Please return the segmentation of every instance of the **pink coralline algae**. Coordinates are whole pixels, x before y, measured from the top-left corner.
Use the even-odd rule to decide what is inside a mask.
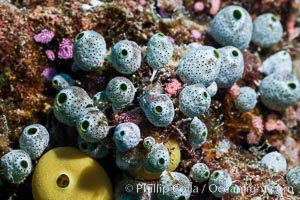
[[[253,145],[258,144],[260,140],[264,130],[263,122],[261,117],[257,116],[253,116],[252,120],[251,122],[254,129],[249,132],[247,136],[247,140],[248,144]]]
[[[165,88],[165,92],[171,95],[173,95],[177,94],[178,90],[180,90],[182,87],[181,83],[176,79],[172,79],[170,83],[167,84]]]
[[[147,4],[146,0],[139,0],[140,5],[145,6]]]
[[[230,95],[234,98],[236,98],[238,96],[240,91],[240,88],[236,83],[230,87],[228,92],[229,92]]]
[[[199,12],[204,10],[205,6],[205,4],[203,2],[199,1],[194,4],[194,8],[195,12]]]
[[[54,32],[52,31],[50,31],[46,29],[43,30],[38,34],[34,36],[34,40],[37,42],[45,44],[49,43],[53,38],[54,36]]]
[[[41,75],[48,81],[51,81],[53,77],[57,74],[56,70],[54,68],[46,67],[43,71]]]
[[[59,45],[58,58],[63,59],[71,59],[73,56],[73,44],[69,39],[63,38],[62,42]]]
[[[267,120],[265,124],[265,129],[270,132],[271,131],[278,131],[280,132],[286,129],[287,128],[283,121],[279,120],[275,115],[269,115],[267,118]]]
[[[209,12],[211,15],[215,15],[218,11],[220,8],[221,4],[221,0],[211,0],[211,7]]]
[[[175,41],[173,37],[169,36],[167,36],[171,43],[174,44],[175,44]]]
[[[295,27],[296,22],[297,18],[298,17],[294,15],[293,14],[287,22],[286,27],[287,25],[287,30],[289,37],[289,39],[293,39],[297,37],[300,33],[300,29]]]
[[[201,33],[197,30],[193,29],[192,31],[191,29],[191,33],[195,39],[200,39],[201,37]]]
[[[45,53],[48,59],[52,61],[56,60],[55,59],[55,55],[53,51],[51,50],[46,50]]]

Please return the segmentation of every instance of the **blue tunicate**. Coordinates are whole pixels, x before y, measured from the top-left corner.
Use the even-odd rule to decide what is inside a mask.
[[[300,97],[300,84],[299,80],[295,76],[290,73],[286,72],[283,72],[279,73],[273,73],[265,77],[259,87],[259,90],[262,103],[269,108],[276,111],[282,111],[286,109],[286,108],[296,102]]]
[[[57,119],[61,122],[67,125],[72,126],[76,126],[76,120],[81,116],[85,114],[86,108],[92,106],[93,102],[91,98],[90,98],[85,90],[79,87],[73,86],[70,87],[62,90],[56,95],[54,102],[54,114]]]
[[[220,70],[221,55],[218,50],[213,47],[209,46],[201,46],[197,48],[190,50],[183,58],[176,72],[180,77],[183,82],[191,84],[201,84],[206,87],[212,84],[216,79]]]
[[[111,79],[108,84],[106,88],[106,95],[108,99],[112,102],[112,106],[118,109],[115,110],[121,110],[123,109],[131,103],[134,99],[135,94],[136,90],[134,86],[130,80],[124,77],[116,77],[112,79]]]
[[[102,35],[92,30],[87,30],[79,33],[75,38],[73,49],[74,55],[74,60],[76,64],[78,64],[79,68],[85,71],[89,71],[94,70],[98,68],[103,64],[106,53],[106,43]]]
[[[179,99],[179,109],[186,115],[190,117],[194,117],[204,113],[209,109],[211,103],[211,99],[210,95],[207,91],[203,86],[199,84],[194,84],[196,85],[190,85],[186,87],[180,92]]]
[[[21,150],[11,150],[11,151],[7,153],[2,157],[0,161],[1,173],[3,177],[11,183],[16,184],[22,183],[27,177],[31,172],[32,168],[32,163],[30,157],[25,151]]]
[[[150,123],[151,123],[155,126],[160,127],[165,127],[171,124],[173,120],[175,114],[173,102],[171,100],[167,95],[163,94],[146,93],[141,96],[140,101],[140,107],[141,107]]]
[[[196,149],[201,147],[206,141],[208,133],[206,125],[199,119],[196,117],[195,116],[191,123],[189,129],[188,139],[193,151]]]
[[[215,40],[222,46],[233,46],[241,50],[242,50],[248,47],[251,39],[253,27],[251,16],[249,14],[245,9],[239,6],[232,5],[224,8],[220,10],[211,22],[211,26],[210,33]]]
[[[230,175],[227,171],[223,170],[215,170],[211,175],[210,179],[209,180],[209,189],[215,197],[220,198],[226,193],[228,193],[229,189],[229,188],[232,184],[232,180]]]
[[[137,146],[141,139],[141,135],[139,127],[135,124],[131,122],[125,122],[127,123],[122,123],[118,125],[115,129],[114,134],[114,140],[116,144],[118,150],[122,152],[125,152],[130,150]]]
[[[24,128],[24,129],[19,139],[19,143],[20,149],[21,149],[27,152],[31,159],[34,160],[40,157],[48,145],[49,141],[49,134],[47,130],[43,125],[37,124],[33,124]]]
[[[95,107],[90,107],[92,108],[87,108],[85,114],[78,118],[76,123],[76,127],[79,134],[85,141],[93,143],[101,141],[102,139],[106,137],[109,131],[109,128],[107,119],[105,115]]]
[[[194,164],[191,170],[191,178],[196,182],[201,183],[207,180],[208,180],[208,179],[210,175],[210,171],[208,167],[205,163],[197,163],[195,164]]]
[[[225,46],[227,47],[219,48],[218,50],[222,56],[221,57],[220,71],[216,80],[216,82],[219,88],[227,88],[231,86],[235,83],[242,77],[244,70],[244,62],[243,55],[241,51],[235,47],[231,46]]]
[[[271,152],[265,155],[261,160],[262,165],[270,170],[274,171],[275,172],[281,172],[279,171],[285,172],[287,168],[287,163],[285,157],[281,154],[279,152],[275,151],[276,152]]]
[[[240,91],[238,96],[236,100],[235,98],[235,106],[239,111],[244,112],[249,111],[254,108],[257,102],[257,95],[254,89],[253,89],[249,87],[245,86],[240,88]]]
[[[52,85],[55,89],[59,90],[67,88],[74,85],[76,81],[70,76],[69,75],[64,73],[60,73],[60,74],[55,75],[52,80]]]
[[[152,146],[151,151],[147,153],[145,158],[144,161],[144,166],[147,171],[154,173],[158,173],[164,171],[169,166],[170,162],[170,157],[169,152],[165,145],[161,144],[156,144]]]
[[[112,64],[115,69],[119,72],[125,74],[131,74],[135,72],[140,68],[141,62],[141,51],[139,46],[133,41],[126,40],[122,40],[117,43],[113,46],[111,55],[112,57]]]
[[[273,14],[269,13],[265,13],[257,17],[256,18],[253,23],[253,30],[252,37],[251,41],[255,44],[259,46],[264,48],[268,48],[271,47],[279,42],[282,37],[283,33],[283,28],[280,22]]]
[[[168,63],[173,53],[173,46],[168,37],[161,33],[157,33],[151,37],[149,41],[147,46],[146,59],[148,64],[152,69],[157,70],[162,68],[166,66]]]
[[[157,198],[160,200],[188,200],[190,197],[192,190],[192,184],[188,178],[187,176],[182,173],[176,172],[170,172],[164,171],[161,176],[158,182]]]

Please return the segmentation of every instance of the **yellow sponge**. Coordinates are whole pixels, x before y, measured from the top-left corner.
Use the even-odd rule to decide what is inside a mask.
[[[100,164],[93,159],[87,156],[75,148],[67,147],[60,147],[51,150],[44,155],[39,161],[32,178],[32,192],[35,200],[88,200],[113,200],[113,195],[112,186],[108,176]]]

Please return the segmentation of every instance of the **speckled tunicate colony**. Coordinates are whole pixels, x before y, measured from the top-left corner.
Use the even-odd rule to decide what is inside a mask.
[[[131,103],[134,99],[135,94],[136,90],[134,86],[130,80],[124,77],[116,77],[112,79],[111,79],[108,84],[106,88],[106,94],[107,98],[111,101],[113,108],[115,108],[116,111],[119,111],[123,109]]]
[[[158,180],[158,185],[160,190],[158,191],[157,196],[159,200],[175,200],[188,199],[190,198],[192,185],[189,179],[184,174],[177,172],[169,172],[165,171],[161,176],[159,182]]]
[[[219,72],[217,77],[216,82],[219,88],[226,88],[231,86],[241,78],[244,71],[244,62],[243,55],[241,51],[235,47],[231,46],[225,46],[227,47],[219,48],[218,50],[221,55],[220,72]]]
[[[254,20],[253,25],[253,30],[252,37],[251,41],[255,44],[259,46],[264,48],[268,48],[274,45],[279,42],[282,37],[283,33],[283,29],[281,24],[279,20],[273,14],[269,13],[266,13],[259,16]]]
[[[74,46],[74,61],[78,64],[79,68],[83,70],[88,71],[94,70],[100,67],[104,61],[104,60],[106,53],[106,43],[102,35],[92,30],[88,30],[80,33],[75,37]]]
[[[241,50],[242,50],[248,47],[251,39],[253,27],[251,18],[248,12],[243,8],[239,6],[235,6],[231,5],[233,6],[228,6],[220,10],[214,18],[211,23],[211,28],[210,33],[215,40],[222,46],[233,46]]]
[[[118,125],[115,129],[114,134],[114,140],[119,151],[124,152],[129,150],[137,146],[141,139],[141,135],[139,127],[136,124],[129,122],[125,123],[122,123]]]
[[[249,87],[245,86],[240,88],[240,91],[238,96],[236,100],[235,98],[235,106],[239,111],[244,112],[249,111],[255,107],[257,102],[257,95],[254,89],[253,89]]]
[[[139,46],[133,41],[126,40],[122,40],[117,43],[113,46],[111,55],[112,63],[113,67],[119,72],[125,74],[131,74],[137,71],[139,68],[141,64],[141,51]]]
[[[64,89],[68,87],[73,86],[75,84],[75,80],[67,74],[63,73],[61,73],[56,75],[55,75],[52,80],[52,85],[55,89],[59,90]]]
[[[32,160],[34,160],[40,157],[48,145],[49,141],[49,134],[47,130],[43,125],[37,124],[33,124],[26,127],[25,127],[19,139],[19,143],[20,149],[21,149],[27,152]]]
[[[93,107],[89,108],[88,107],[85,113],[85,114],[78,118],[76,123],[76,127],[79,134],[85,141],[93,143],[101,141],[101,140],[107,136],[109,129],[108,123],[106,117],[102,112],[97,109]]]
[[[186,115],[190,117],[194,117],[204,113],[209,109],[211,102],[211,98],[209,94],[205,88],[201,85],[200,84],[196,84],[194,85],[190,85],[184,88],[181,92],[179,96],[179,109]]]
[[[223,196],[226,192],[227,194],[229,190],[229,188],[232,184],[232,179],[230,175],[227,171],[223,170],[215,170],[211,175],[209,180],[209,184],[210,190],[213,194],[214,196],[219,198]]]
[[[271,56],[266,59],[262,64],[259,70],[260,72],[265,74],[268,75],[272,73],[279,72],[287,72],[292,73],[292,60],[290,55],[287,51],[283,50],[278,52],[277,52]]]
[[[21,150],[11,150],[11,151],[4,155],[1,159],[1,160],[0,164],[3,176],[5,179],[12,183],[18,183],[16,184],[23,182],[27,176],[31,173],[32,167],[32,162],[30,157],[25,151]]]
[[[190,122],[188,137],[189,142],[192,148],[192,150],[194,150],[201,147],[206,141],[206,140],[208,133],[206,125],[199,119],[196,117],[194,117],[191,123]]]
[[[198,163],[194,164],[191,170],[191,178],[195,181],[199,183],[201,183],[207,180],[208,180],[208,179],[210,175],[210,171],[207,165],[203,163]]]
[[[168,149],[162,144],[156,144],[154,145],[153,145],[150,151],[150,152],[147,153],[145,158],[144,161],[144,166],[147,171],[154,173],[156,173],[164,171],[169,165],[170,161],[170,157]]]
[[[168,37],[161,33],[156,33],[158,34],[153,35],[148,42],[146,55],[146,59],[148,64],[152,69],[157,70],[162,68],[166,66],[168,63],[173,53],[173,46]]]
[[[162,33],[156,33],[150,38],[146,47],[140,47],[136,42],[128,40],[122,40],[111,46],[111,55],[107,54],[106,43],[102,35],[92,30],[82,31],[74,38],[74,60],[81,70],[86,71],[100,70],[108,55],[108,63],[115,69],[111,70],[127,77],[116,76],[103,86],[106,90],[91,94],[93,98],[83,89],[75,85],[82,84],[67,74],[61,73],[52,78],[52,87],[59,91],[54,100],[53,112],[58,121],[68,126],[75,127],[78,133],[77,145],[80,150],[91,157],[98,159],[106,157],[110,152],[110,148],[115,148],[114,162],[120,170],[144,170],[146,174],[152,174],[160,175],[157,185],[161,189],[155,192],[156,198],[160,200],[188,200],[191,195],[192,180],[199,184],[208,180],[209,191],[216,197],[220,198],[227,194],[232,197],[242,194],[241,187],[233,181],[229,172],[223,169],[218,169],[211,173],[209,168],[202,160],[192,161],[188,177],[182,173],[172,171],[168,169],[172,162],[172,147],[161,141],[163,134],[153,137],[148,135],[148,130],[141,130],[145,122],[133,119],[129,115],[123,118],[117,115],[125,113],[132,108],[134,103],[138,102],[142,114],[152,126],[168,129],[170,125],[183,137],[182,143],[187,143],[188,152],[198,154],[197,149],[201,148],[206,142],[211,125],[206,126],[200,115],[211,111],[212,99],[220,90],[228,92],[235,83],[242,85],[236,95],[231,100],[235,107],[234,112],[248,112],[251,117],[258,99],[268,108],[275,111],[283,111],[300,98],[300,82],[292,73],[292,62],[291,55],[285,50],[279,51],[265,60],[259,68],[259,72],[266,75],[261,82],[256,82],[250,87],[247,81],[243,82],[237,82],[242,78],[244,71],[244,58],[242,50],[247,49],[251,41],[258,48],[269,48],[278,43],[283,35],[283,29],[279,19],[270,13],[257,16],[253,22],[248,12],[243,7],[232,5],[221,9],[211,22],[211,27],[208,32],[221,47],[217,48],[198,44],[191,44],[178,62],[170,76],[175,77],[182,86],[178,87],[176,96],[163,91],[165,82],[156,84],[151,77],[148,85],[142,85],[149,80],[140,79],[136,82],[136,73],[143,73],[141,66],[146,65],[153,69],[153,73],[167,66],[173,55],[174,47],[179,44],[173,45],[169,38]],[[32,160],[37,160],[43,153],[49,144],[49,134],[46,128],[39,124],[33,124],[24,128],[19,140],[20,150],[12,150],[2,157],[0,163],[2,176],[11,183],[21,183],[32,171]],[[141,193],[133,191],[129,192],[124,188],[129,182],[135,190],[138,183],[148,188],[147,184],[124,176],[115,189],[115,199],[144,199],[147,192]],[[259,165],[273,172],[287,172],[287,162],[283,154],[276,152],[269,152],[260,160]],[[287,184],[296,191],[300,191],[300,167],[294,167],[286,175]],[[271,196],[282,197],[282,186],[272,181],[266,184],[266,193]],[[182,134],[178,127],[182,128],[177,118],[181,114],[187,118],[182,121],[189,121]],[[112,112],[115,119],[105,116],[106,111]],[[111,122],[119,117],[121,122],[115,124]],[[110,143],[109,135],[113,135],[114,144]],[[176,119],[179,124],[172,124]]]
[[[217,78],[220,68],[221,55],[218,50],[212,47],[208,46],[201,46],[197,48],[190,50],[183,58],[177,69],[177,73],[180,77],[183,82],[191,84],[201,84],[207,87]]]
[[[293,74],[286,72],[281,72],[283,73],[277,72],[279,73],[274,73],[267,76],[262,80],[262,82],[259,87],[260,97],[261,100],[264,105],[273,110],[280,111],[282,111],[292,104],[296,102],[299,99],[300,95],[300,85],[299,81]]]
[[[279,171],[285,172],[287,168],[287,164],[286,160],[284,156],[278,152],[274,151],[276,152],[271,152],[265,155],[261,160],[262,165],[267,168],[271,170],[277,172],[281,172]]]
[[[170,125],[173,120],[175,114],[173,102],[171,100],[166,94],[156,94],[152,93],[148,94],[147,92],[140,97],[140,106],[143,110],[148,120],[154,125],[158,127],[164,127]]]
[[[88,95],[85,90],[81,88],[76,86],[73,86],[62,90],[57,94],[55,99],[54,102],[54,114],[57,119],[61,122],[67,125],[72,126],[76,126],[76,120],[85,113],[86,108],[93,105],[93,101],[92,100]]]

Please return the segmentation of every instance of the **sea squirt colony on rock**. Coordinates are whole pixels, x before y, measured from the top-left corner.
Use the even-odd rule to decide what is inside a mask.
[[[148,173],[162,173],[158,182],[160,187],[169,188],[168,192],[164,193],[157,192],[157,199],[189,199],[191,194],[189,189],[185,190],[172,190],[175,185],[190,188],[192,183],[187,176],[178,172],[170,172],[166,171],[170,163],[170,150],[162,143],[157,143],[155,138],[150,136],[143,138],[143,134],[138,125],[131,122],[119,124],[115,127],[111,126],[104,112],[111,106],[114,113],[122,112],[132,105],[135,99],[138,99],[139,105],[149,122],[156,127],[166,127],[172,124],[176,109],[171,97],[167,94],[145,91],[137,97],[137,89],[129,78],[118,76],[109,81],[104,91],[100,91],[91,99],[85,90],[75,85],[76,81],[66,74],[61,73],[53,77],[52,86],[59,91],[55,98],[53,108],[55,117],[62,123],[68,126],[75,127],[79,133],[78,142],[79,149],[88,155],[95,158],[102,158],[106,156],[109,146],[105,140],[108,136],[110,129],[114,128],[113,136],[116,148],[116,165],[122,170],[137,169],[143,166]],[[211,99],[217,92],[218,88],[229,88],[242,77],[244,70],[244,62],[242,50],[248,47],[251,40],[255,45],[265,48],[269,48],[279,42],[283,33],[282,25],[274,15],[269,13],[258,16],[253,23],[249,14],[245,9],[239,6],[228,6],[219,11],[212,21],[209,33],[222,47],[218,49],[211,46],[199,46],[187,52],[183,57],[176,71],[179,78],[186,84],[179,94],[178,102],[180,111],[186,116],[194,118],[189,125],[188,140],[193,151],[203,146],[206,141],[208,133],[206,125],[197,117],[206,113],[211,105]],[[291,72],[291,57],[286,51],[279,51],[264,62],[259,71],[267,75],[259,86],[260,101],[271,110],[281,111],[296,102],[300,96],[300,82]],[[34,124],[25,128],[19,140],[20,150],[12,150],[1,158],[1,167],[5,178],[12,183],[21,183],[31,172],[32,165],[31,161],[39,158],[49,144],[49,134],[44,126],[38,124]],[[85,30],[76,36],[73,45],[73,55],[75,63],[84,71],[91,71],[101,68],[105,60],[106,52],[106,43],[102,35],[92,30]],[[143,60],[141,49],[136,42],[128,40],[122,40],[112,46],[111,57],[112,67],[121,74],[128,75],[135,73],[141,66]],[[199,183],[209,180],[209,185],[226,188],[224,192],[217,191],[212,193],[216,197],[221,197],[228,191],[231,196],[240,195],[240,189],[238,185],[233,184],[230,174],[225,170],[215,170],[211,175],[207,164],[198,162],[192,166],[190,178]],[[154,70],[150,81],[154,80],[156,73],[167,66],[173,54],[174,48],[168,37],[161,33],[152,35],[148,43],[145,58],[146,64]],[[252,87],[244,86],[240,90],[234,103],[237,110],[244,112],[250,111],[256,106],[258,94]],[[262,165],[270,170],[286,172],[287,166],[285,158],[279,152],[273,152],[264,156],[261,161]],[[287,183],[296,190],[300,190],[299,166],[287,172]],[[121,186],[129,182],[122,180],[116,188],[115,194],[120,195],[122,190]],[[142,140],[146,154],[142,156],[138,146]],[[279,190],[274,196],[281,190],[271,182],[269,186],[275,187]]]

